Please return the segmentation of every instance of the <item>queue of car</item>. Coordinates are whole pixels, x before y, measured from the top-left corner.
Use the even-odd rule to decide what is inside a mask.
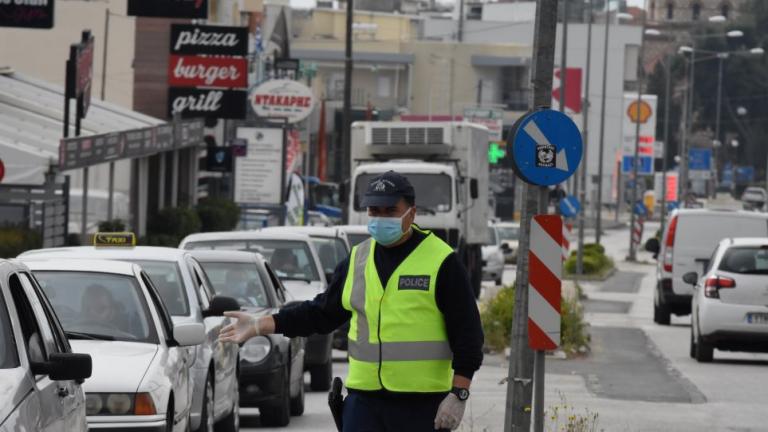
[[[755,212],[695,209],[680,209],[671,213],[659,240],[653,237],[646,244],[646,249],[657,257],[656,286],[654,293],[654,322],[669,326],[671,315],[692,315],[690,339],[690,356],[700,362],[712,362],[715,350],[759,352],[768,352],[768,214]]]

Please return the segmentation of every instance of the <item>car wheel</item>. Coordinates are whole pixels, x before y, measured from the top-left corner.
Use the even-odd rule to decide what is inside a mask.
[[[695,357],[698,362],[705,363],[712,362],[713,358],[714,346],[710,343],[705,342],[700,335],[696,338],[696,344]]]
[[[667,305],[661,303],[658,305],[654,304],[654,322],[661,325],[669,325],[671,320],[671,313]]]
[[[200,424],[196,432],[214,432],[214,408],[213,387],[210,376],[208,377],[204,389],[202,407]]]
[[[696,358],[696,345],[694,337],[693,326],[692,324],[690,335],[690,341],[689,356],[694,359]]]
[[[332,373],[332,360],[330,357],[325,364],[312,366],[310,369],[311,382],[310,387],[312,391],[327,391],[331,389]]]
[[[302,376],[299,383],[299,391],[296,397],[291,397],[290,404],[290,416],[299,416],[303,415],[305,407],[305,388],[304,384],[303,375]],[[290,380],[290,367],[287,372]]]
[[[291,403],[290,398],[290,381],[287,372],[284,376],[283,392],[278,402],[260,407],[260,416],[262,426],[273,427],[283,427],[288,425],[290,421],[290,407]]]
[[[237,382],[235,382],[234,389],[232,409],[228,415],[215,425],[216,432],[238,432],[240,428],[240,416],[239,393],[239,386]]]

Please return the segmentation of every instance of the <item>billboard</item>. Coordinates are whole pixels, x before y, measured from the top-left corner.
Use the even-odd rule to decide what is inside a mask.
[[[656,142],[657,102],[657,95],[643,94],[638,102],[638,94],[625,94],[622,113],[622,155],[634,155],[634,150],[636,134],[636,128],[639,122],[640,127],[639,146],[639,156],[643,156],[654,157],[654,147]]]

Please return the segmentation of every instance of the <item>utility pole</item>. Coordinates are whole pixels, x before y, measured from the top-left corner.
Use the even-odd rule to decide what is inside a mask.
[[[457,40],[459,43],[463,42],[464,24],[464,6],[465,0],[459,0],[459,12],[458,23]]]
[[[562,0],[563,8],[563,14],[561,42],[560,73],[559,106],[559,111],[565,113],[566,111],[566,99],[567,77],[567,50],[568,30],[569,0]],[[573,193],[576,189],[578,181],[578,176],[575,176],[573,181],[574,189],[570,189]],[[573,183],[569,179],[565,184],[569,184]]]
[[[634,209],[635,204],[637,200],[637,194],[639,181],[638,176],[639,143],[640,141],[640,125],[639,114],[642,97],[644,74],[643,58],[645,43],[645,35],[647,11],[647,0],[644,0],[644,10],[641,28],[641,40],[638,57],[637,83],[638,87],[636,105],[637,114],[635,124],[635,138],[632,173],[634,182],[631,189],[630,214],[630,231],[629,240],[630,240],[628,261],[636,261],[636,252],[637,246],[634,241],[635,223],[636,215]]]
[[[579,195],[579,199],[582,208],[578,215],[578,238],[577,261],[577,274],[583,274],[583,254],[586,204],[588,152],[588,135],[590,103],[591,56],[593,12],[593,6],[594,0],[589,0],[588,7],[587,46],[585,96],[582,104],[583,120],[582,132],[583,144],[583,154],[581,166],[577,178],[580,177],[580,181],[576,181],[576,189]]]
[[[721,116],[722,92],[723,70],[724,64],[724,60],[728,58],[728,53],[717,53],[718,63],[718,77],[717,96],[716,111],[715,134],[715,142],[713,146],[715,154],[714,163],[714,180],[713,184],[717,184],[718,174],[718,154],[719,150],[722,146],[722,142],[720,138]],[[714,196],[716,196],[716,192],[714,192]]]
[[[514,315],[511,337],[511,354],[509,365],[507,383],[507,395],[505,411],[505,432],[530,432],[531,413],[533,366],[534,357],[528,341],[527,317],[528,313],[528,288],[529,283],[528,264],[528,256],[530,237],[529,231],[533,216],[538,213],[546,213],[548,193],[547,188],[524,183],[521,216],[521,233],[516,280]],[[537,0],[534,36],[533,58],[531,74],[532,80],[532,99],[529,104],[531,109],[549,106],[551,102],[551,96],[557,21],[557,0]]]
[[[346,17],[345,65],[344,79],[342,141],[344,159],[343,160],[344,167],[341,168],[342,178],[346,177],[344,174],[350,166],[351,148],[351,107],[352,77],[353,67],[352,48],[354,4],[354,0],[346,0],[347,4]]]
[[[602,206],[603,184],[603,169],[606,111],[606,101],[608,57],[610,18],[610,12],[606,4],[605,17],[605,30],[603,60],[602,87],[601,102],[601,121],[599,141],[598,172],[598,187],[596,203],[596,226],[595,243],[599,244],[601,239],[602,221]]]
[[[102,62],[102,71],[100,95],[101,101],[105,100],[106,85],[108,46],[108,41],[110,18],[110,10],[108,7],[105,12],[104,39]],[[115,161],[110,161],[109,165],[108,184],[107,219],[110,223],[113,219],[114,183],[115,165]]]
[[[696,40],[694,36],[691,41],[692,48],[691,53],[689,76],[689,87],[687,105],[687,116],[685,124],[685,132],[683,136],[683,143],[680,158],[680,176],[679,181],[681,185],[681,195],[679,198],[681,201],[681,208],[686,208],[686,197],[688,193],[688,183],[689,169],[688,165],[689,141],[692,137],[694,89],[695,72]]]
[[[665,99],[664,132],[662,154],[662,191],[660,215],[660,224],[661,222],[660,232],[663,233],[665,228],[666,210],[667,182],[667,172],[668,168],[667,155],[668,155],[667,150],[669,146],[669,128],[671,88],[671,67],[672,55],[668,54],[665,63],[665,74],[666,78],[665,89]]]

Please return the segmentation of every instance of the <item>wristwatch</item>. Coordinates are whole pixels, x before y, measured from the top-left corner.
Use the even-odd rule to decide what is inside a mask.
[[[464,388],[456,387],[451,388],[451,393],[455,394],[458,398],[461,401],[465,401],[469,398],[470,394],[469,390]]]

